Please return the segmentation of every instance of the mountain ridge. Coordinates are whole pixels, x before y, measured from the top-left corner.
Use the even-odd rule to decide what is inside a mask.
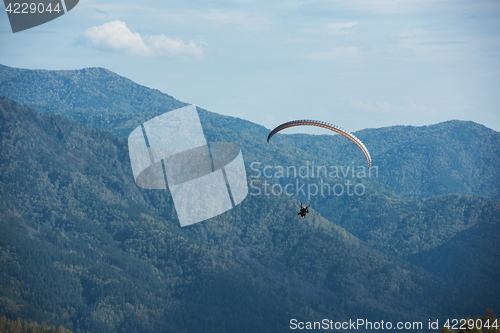
[[[380,179],[395,192],[409,199],[416,199],[454,193],[473,194],[496,200],[500,200],[500,176],[496,165],[500,165],[500,134],[482,125],[466,121],[449,121],[438,124],[425,126],[394,126],[377,129],[366,129],[354,132],[371,153],[374,166],[381,168]],[[139,85],[106,69],[87,69],[67,71],[23,70],[0,65],[0,94],[44,112],[60,114],[70,119],[95,127],[108,130],[120,137],[127,137],[132,130],[144,122],[156,116],[187,104],[159,91]],[[361,165],[363,157],[348,141],[337,136],[322,135],[317,136],[294,134],[277,134],[270,144],[265,143],[269,129],[242,119],[220,115],[197,107],[208,141],[231,141],[239,144],[246,156],[245,161],[255,161],[255,148],[268,154],[258,153],[263,163],[293,163],[298,156],[313,160],[320,156],[323,163],[348,165],[353,161]],[[47,106],[45,101],[50,101],[55,102]],[[222,126],[226,129],[227,135],[221,130]],[[254,145],[262,139],[262,144]],[[54,90],[54,84],[59,90]]]
[[[2,253],[0,281],[2,292],[1,311],[12,316],[23,314],[29,319],[60,324],[71,330],[109,332],[121,329],[140,331],[159,331],[202,330],[233,331],[244,321],[249,331],[285,331],[290,318],[313,320],[324,318],[349,318],[360,312],[368,318],[389,318],[393,320],[416,320],[435,315],[456,314],[477,307],[471,294],[462,295],[462,289],[431,276],[422,269],[376,250],[313,211],[305,221],[294,215],[297,202],[285,197],[249,197],[241,204],[220,216],[188,228],[179,228],[168,192],[140,190],[133,182],[125,142],[107,132],[70,121],[59,116],[39,113],[5,99],[0,99],[1,176],[0,195],[7,206],[1,209],[3,233],[0,238]],[[165,320],[171,324],[170,328],[161,327]],[[455,305],[445,304],[449,299],[457,301]],[[177,318],[190,318],[189,324]],[[30,269],[16,268],[21,264]]]
[[[490,240],[499,231],[497,204],[499,189],[498,164],[500,157],[499,133],[473,122],[453,121],[422,127],[403,126],[361,130],[355,133],[372,152],[379,177],[361,180],[350,174],[329,180],[331,184],[355,181],[367,190],[363,197],[335,196],[312,199],[313,210],[304,222],[294,215],[299,202],[289,197],[249,197],[240,205],[218,217],[189,228],[179,228],[169,192],[139,190],[133,181],[125,138],[132,129],[150,118],[186,104],[158,91],[153,92],[107,70],[92,70],[97,76],[93,91],[79,90],[74,84],[73,99],[89,100],[106,91],[106,75],[114,78],[118,85],[113,88],[132,102],[130,91],[141,91],[143,108],[147,108],[146,96],[157,96],[152,105],[163,99],[171,103],[150,112],[101,112],[119,106],[107,105],[106,98],[87,108],[69,106],[63,99],[64,91],[55,92],[62,104],[41,105],[36,94],[24,95],[36,83],[44,94],[49,84],[65,87],[64,80],[71,80],[71,73],[51,83],[45,79],[52,72],[25,70],[22,75],[14,69],[6,76],[6,66],[0,66],[0,95],[24,99],[24,103],[65,118],[28,109],[11,100],[0,99],[0,137],[2,144],[0,163],[0,222],[9,233],[0,239],[1,266],[0,284],[6,286],[0,294],[0,308],[12,315],[21,309],[45,309],[51,316],[37,312],[47,323],[55,318],[69,328],[93,331],[137,330],[137,324],[156,331],[167,320],[175,331],[216,327],[228,332],[236,330],[235,319],[246,322],[255,331],[283,331],[291,314],[308,321],[330,316],[343,319],[360,312],[373,319],[385,317],[414,320],[431,316],[480,314],[488,307],[499,308],[494,298],[483,298],[487,291],[479,284],[466,287],[471,278],[466,262],[478,272],[477,281],[493,281],[499,265],[494,257],[489,260],[475,260],[482,252],[481,237],[486,236],[492,255],[498,252],[498,244]],[[358,166],[366,162],[358,150],[341,137],[293,134],[277,135],[269,145],[265,141],[268,129],[245,120],[220,115],[198,108],[207,141],[233,142],[241,146],[247,169],[253,161],[272,166],[300,165],[307,161],[329,166]],[[65,292],[49,284],[56,297],[37,298],[20,290],[35,290],[42,295],[49,295],[28,271],[16,270],[18,264],[38,265],[18,248],[23,243],[29,242],[32,257],[38,252],[57,259],[51,263],[44,256],[38,260],[54,270],[42,270],[47,278],[73,285],[73,303],[61,296]],[[453,269],[459,280],[449,280],[445,269]],[[453,250],[464,244],[474,256]],[[260,319],[259,325],[250,322],[244,311]],[[66,305],[59,308],[49,301],[58,298]],[[479,233],[484,224],[492,230],[488,235]],[[193,319],[191,327],[175,317]],[[231,318],[231,304],[241,309]],[[25,73],[39,77],[33,82],[25,78]],[[268,181],[286,185],[287,178]],[[432,260],[446,264],[441,270]],[[157,298],[151,295],[155,287],[159,290]],[[267,316],[280,306],[279,314]],[[113,301],[113,291],[122,297]],[[169,310],[165,312],[157,310],[162,306]],[[149,274],[135,273],[136,268]]]

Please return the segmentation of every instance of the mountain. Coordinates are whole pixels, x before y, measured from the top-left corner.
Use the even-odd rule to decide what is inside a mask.
[[[482,209],[478,221],[475,225],[456,234],[449,240],[432,249],[418,253],[410,257],[409,261],[423,267],[428,271],[443,279],[468,288],[476,294],[480,294],[485,303],[496,304],[500,298],[500,259],[500,248],[497,244],[500,237],[500,205],[498,204]]]
[[[101,130],[70,121],[56,115],[42,114],[3,98],[0,102],[1,154],[0,163],[2,207],[0,245],[2,249],[0,311],[11,317],[17,316],[64,326],[73,331],[109,332],[119,330],[143,332],[156,331],[278,332],[288,329],[290,319],[317,320],[324,318],[346,320],[360,314],[368,319],[413,320],[442,315],[456,315],[474,307],[477,302],[473,295],[463,293],[464,289],[434,277],[417,267],[373,249],[315,212],[305,222],[295,215],[296,203],[285,197],[249,196],[242,204],[220,216],[188,228],[179,228],[168,192],[142,190],[135,186],[128,159],[126,141]]]
[[[344,228],[355,236],[382,251],[405,259],[417,253],[431,249],[446,242],[461,232],[477,225],[485,211],[491,211],[497,206],[499,202],[469,195],[453,194],[417,200],[407,200],[395,199],[373,193],[366,193],[362,200],[355,200],[347,197],[329,198],[315,202],[315,207],[327,219]]]
[[[500,201],[500,134],[480,124],[457,120],[429,126],[395,126],[378,129],[367,129],[354,133],[364,143],[371,153],[374,167],[378,170],[379,181],[390,187],[392,191],[409,199],[417,199],[449,194],[471,194]],[[95,127],[108,130],[120,137],[127,137],[131,131],[146,120],[174,109],[187,105],[160,91],[139,85],[110,71],[100,68],[89,68],[78,70],[55,71],[18,69],[0,65],[0,94],[43,112],[60,114],[70,119]],[[267,165],[296,163],[297,159],[307,159],[323,165],[362,165],[364,157],[352,143],[339,136],[279,135],[274,137],[270,145],[265,142],[269,131],[263,127],[241,119],[220,115],[198,108],[205,132],[210,142],[223,137],[234,140],[241,146],[247,161],[256,161],[255,154],[259,156],[259,161]]]
[[[363,156],[355,146],[340,136],[322,135],[276,135],[270,145],[265,142],[269,130],[244,120],[220,115],[198,108],[208,142],[227,141],[236,143],[242,148],[246,165],[250,172],[256,169],[260,173],[265,167],[288,166],[309,164],[329,168],[342,168],[337,177],[323,177],[332,184],[351,182],[361,183],[367,191],[362,200],[353,200],[348,196],[316,196],[309,200],[306,196],[294,195],[297,199],[313,203],[313,207],[329,220],[343,227],[351,233],[379,249],[405,258],[418,252],[438,245],[476,223],[479,207],[490,199],[500,199],[500,134],[474,122],[450,121],[435,125],[418,127],[402,126],[363,130],[355,133],[370,149],[373,159],[372,175],[359,177],[352,172],[364,165]],[[61,114],[71,119],[111,131],[117,135],[128,136],[131,130],[149,118],[186,104],[156,90],[148,89],[105,69],[95,68],[67,71],[25,70],[0,66],[0,93],[47,112]],[[267,181],[284,185],[296,179],[286,177],[279,179],[273,177]],[[441,204],[446,201],[454,202],[446,212]],[[319,184],[319,177],[312,177],[303,181]],[[366,206],[370,206],[371,219],[365,220]],[[391,213],[382,211],[386,204],[391,205]],[[410,212],[417,211],[409,216],[405,209],[411,206]],[[422,198],[430,199],[426,201],[413,201]]]
[[[373,164],[379,171],[380,181],[409,199],[416,199],[456,193],[472,194],[498,200],[500,199],[500,175],[498,166],[500,162],[500,134],[482,125],[467,121],[452,120],[438,124],[418,127],[412,126],[395,126],[377,129],[367,129],[356,132],[356,136],[365,143],[372,156]],[[316,154],[329,157],[330,164],[341,164],[348,165],[353,159],[350,154],[355,148],[346,140],[314,136],[300,136],[292,142],[302,149],[312,151]],[[339,156],[345,156],[344,151],[348,152],[347,158],[339,160]]]
[[[372,320],[426,320],[430,318],[459,318],[484,313],[486,307],[499,309],[497,276],[499,243],[495,241],[499,231],[498,188],[499,134],[477,123],[454,121],[423,127],[400,126],[355,132],[371,152],[375,165],[370,172],[363,168],[363,155],[340,136],[278,135],[267,145],[268,129],[244,120],[223,116],[198,108],[208,142],[224,141],[237,143],[242,149],[250,184],[256,184],[242,204],[218,217],[185,229],[179,227],[169,191],[140,190],[134,183],[125,139],[133,128],[151,117],[185,105],[165,94],[138,85],[107,70],[95,68],[76,71],[30,71],[0,66],[0,93],[46,113],[39,113],[6,98],[0,100],[1,119],[0,196],[0,313],[69,328],[74,331],[160,331],[275,332],[288,330],[290,318],[306,321],[328,318],[339,321],[362,317]],[[267,182],[281,188],[297,181],[307,186],[343,186],[343,195],[264,195]],[[279,167],[321,167],[307,177],[276,177]],[[307,200],[314,209],[305,221],[295,215],[300,200]],[[347,183],[362,190],[362,195],[349,195]],[[323,165],[329,174],[318,178],[317,174]],[[266,166],[272,175],[263,174]]]
[[[59,326],[56,331],[55,327],[52,327],[44,325],[40,325],[35,322],[30,323],[25,321],[20,318],[16,320],[10,320],[3,315],[0,319],[0,332],[5,333],[71,333],[70,331],[65,329],[63,326]]]
[[[99,128],[108,130],[118,136],[125,137],[136,127],[146,120],[163,113],[188,105],[162,92],[139,85],[128,79],[102,68],[88,68],[80,70],[56,71],[18,69],[0,65],[0,94],[32,107],[42,112],[60,114],[67,118]],[[262,134],[266,132],[265,128],[240,119],[221,116],[214,113],[210,113],[213,118],[213,125],[218,126],[223,118],[225,123],[229,120],[233,129],[244,129],[250,133],[257,131]],[[201,118],[206,117],[208,111],[202,110]]]

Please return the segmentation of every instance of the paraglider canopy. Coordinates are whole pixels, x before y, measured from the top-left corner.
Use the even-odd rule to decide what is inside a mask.
[[[368,151],[364,145],[359,139],[349,132],[337,126],[330,124],[326,122],[313,120],[293,120],[280,125],[275,128],[271,132],[268,136],[267,140],[268,144],[272,136],[284,129],[296,126],[316,126],[326,128],[339,134],[345,137],[357,145],[363,152],[368,162],[368,167],[371,168],[371,157]]]

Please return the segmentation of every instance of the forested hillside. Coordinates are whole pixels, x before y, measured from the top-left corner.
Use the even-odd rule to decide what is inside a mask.
[[[408,126],[396,126],[377,129],[366,129],[354,133],[362,140],[371,153],[374,166],[379,168],[379,179],[394,191],[410,199],[423,198],[455,193],[472,194],[496,200],[500,200],[500,134],[482,125],[463,121],[451,121],[435,125],[418,127]],[[187,105],[162,92],[139,85],[106,69],[98,68],[88,68],[80,70],[56,71],[18,69],[0,65],[0,94],[44,112],[60,114],[70,119],[95,127],[108,130],[120,137],[127,137],[135,127],[157,115]],[[198,108],[207,137],[221,137],[227,141],[236,140],[248,157],[246,163],[257,160],[263,163],[279,164],[294,163],[298,156],[328,165],[362,165],[364,157],[348,140],[339,136],[284,135],[278,134],[269,145],[265,141],[270,130],[245,120],[224,116]]]
[[[126,138],[131,130],[146,120],[186,104],[166,94],[139,85],[105,69],[93,68],[74,71],[23,70],[0,66],[0,97],[0,126],[0,314],[59,327],[63,325],[74,332],[287,332],[291,318],[306,321],[329,319],[341,321],[361,317],[376,321],[424,321],[433,318],[460,318],[483,313],[487,307],[500,313],[500,241],[500,168],[500,133],[471,122],[452,121],[425,127],[398,126],[355,132],[371,152],[374,168],[366,170],[364,157],[357,147],[340,136],[324,135],[277,134],[268,145],[266,128],[241,119],[223,116],[198,108],[208,142],[234,142],[242,148],[250,186],[248,197],[238,206],[218,217],[181,229],[169,191],[144,190],[136,186],[132,175]],[[315,165],[329,171],[323,177],[315,176],[279,176],[280,167],[313,170]],[[291,195],[269,193],[270,184],[280,188],[296,182],[305,185],[306,193],[295,192]],[[342,194],[308,195],[307,189],[326,188],[342,187]],[[301,200],[313,206],[306,220],[296,215]],[[347,194],[357,185],[362,194]]]
[[[479,195],[496,200],[500,199],[500,177],[498,165],[500,164],[500,134],[482,125],[467,121],[453,120],[434,125],[417,127],[411,126],[397,126],[375,129],[367,129],[356,132],[356,136],[363,141],[372,154],[373,164],[379,168],[380,181],[404,196],[411,199],[458,193]],[[330,164],[349,164],[354,158],[352,152],[356,150],[347,140],[338,137],[332,138],[321,136],[291,136],[286,142],[291,142],[302,149],[327,158]]]
[[[456,234],[452,239],[432,249],[416,254],[409,258],[409,261],[425,268],[430,272],[446,280],[468,288],[478,295],[482,294],[481,298],[485,303],[495,305],[498,310],[500,297],[500,249],[498,245],[500,237],[500,206],[497,202],[496,206],[488,206],[482,209],[477,224]]]
[[[35,322],[27,322],[20,318],[14,321],[2,316],[0,319],[0,333],[72,333],[61,325],[56,329],[52,327],[45,325],[40,325]]]
[[[2,249],[1,272],[1,311],[9,316],[63,325],[73,331],[109,332],[122,329],[129,331],[214,331],[221,332],[246,331],[286,331],[290,318],[319,319],[323,317],[345,319],[360,313],[367,318],[385,318],[395,320],[408,320],[473,311],[478,303],[474,296],[451,284],[432,277],[423,270],[373,249],[316,213],[304,221],[295,214],[297,203],[286,197],[249,196],[242,204],[220,216],[188,228],[179,228],[168,192],[140,190],[133,183],[125,141],[105,132],[63,119],[59,116],[39,114],[4,98],[1,102],[1,161],[2,229],[0,245]]]

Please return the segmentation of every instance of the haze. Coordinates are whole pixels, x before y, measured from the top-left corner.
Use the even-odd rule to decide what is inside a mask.
[[[143,85],[158,89],[182,101],[195,104],[213,112],[243,118],[270,128],[288,120],[306,118],[318,119],[338,125],[350,131],[394,125],[425,125],[453,119],[470,120],[483,124],[495,130],[500,131],[500,95],[498,91],[500,75],[500,3],[496,1],[393,1],[389,0],[325,1],[166,1],[139,1],[82,0],[72,11],[53,21],[29,30],[12,34],[5,10],[0,13],[0,63],[8,66],[35,69],[78,69],[86,67],[104,67]]]

